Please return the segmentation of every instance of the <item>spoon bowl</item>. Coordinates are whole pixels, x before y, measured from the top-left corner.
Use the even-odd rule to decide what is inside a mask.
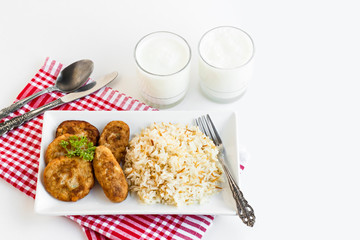
[[[68,93],[71,92],[75,91],[85,84],[91,74],[93,70],[94,65],[92,61],[90,60],[84,59],[86,60],[81,60],[73,63],[68,66],[62,70],[57,79],[55,83],[55,87],[60,91]]]
[[[87,81],[93,70],[94,66],[93,62],[91,60],[86,59],[80,60],[71,64],[62,70],[59,75],[54,85],[40,91],[30,96],[18,101],[10,106],[0,110],[0,119],[4,118],[11,113],[22,107],[27,103],[37,97],[45,93],[48,93],[54,91],[58,91],[62,92],[67,93],[73,92],[77,90]]]

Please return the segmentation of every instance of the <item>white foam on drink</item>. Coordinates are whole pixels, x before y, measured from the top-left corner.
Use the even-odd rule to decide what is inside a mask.
[[[212,30],[205,34],[202,39],[199,48],[199,52],[202,58],[209,64],[215,67],[229,69],[239,67],[245,64],[252,58],[253,52],[253,44],[251,39],[246,33],[239,29],[232,27],[221,27]]]
[[[136,46],[135,51],[135,60],[137,64],[137,69],[140,85],[141,94],[145,101],[154,107],[159,108],[163,108],[175,105],[183,99],[187,91],[189,83],[189,72],[190,67],[189,63],[191,59],[191,50],[185,39],[178,35],[170,32],[154,32],[141,39]]]
[[[168,75],[173,74],[181,70],[188,64],[190,57],[190,50],[187,44],[183,39],[176,35],[165,32],[153,35],[149,35],[142,40],[137,47],[136,54],[136,58],[140,67],[144,70],[152,74],[159,75]]]

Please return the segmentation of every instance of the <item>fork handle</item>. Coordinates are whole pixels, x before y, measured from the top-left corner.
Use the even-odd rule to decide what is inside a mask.
[[[247,225],[251,227],[253,227],[253,226],[255,222],[255,217],[253,208],[249,205],[247,201],[244,197],[243,194],[238,186],[235,181],[226,165],[225,166],[224,159],[224,154],[220,153],[219,153],[219,159],[222,166],[224,170],[228,180],[233,196],[234,200],[235,200],[238,214],[242,221]]]

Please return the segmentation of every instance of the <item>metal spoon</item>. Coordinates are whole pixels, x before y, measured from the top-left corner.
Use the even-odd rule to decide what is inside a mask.
[[[92,61],[85,59],[86,60],[81,60],[73,63],[68,66],[61,71],[56,81],[54,86],[51,86],[28,97],[18,101],[10,106],[0,110],[0,119],[4,118],[4,117],[20,108],[33,99],[45,93],[48,93],[54,91],[58,91],[68,93],[75,91],[78,89],[87,81],[93,70],[94,65]]]

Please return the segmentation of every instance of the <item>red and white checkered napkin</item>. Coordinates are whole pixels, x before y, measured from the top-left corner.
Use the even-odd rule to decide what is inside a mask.
[[[166,239],[201,239],[206,230],[210,227],[214,217],[206,215],[197,216],[193,215],[103,215],[99,216],[66,216],[80,224],[88,239]],[[40,150],[40,145],[42,132],[43,114],[0,137],[0,177],[7,181],[15,187],[29,196],[35,199]],[[156,110],[136,100],[110,88],[106,87],[97,92],[76,101],[58,107],[57,110],[97,111],[106,110],[116,110],[120,111],[139,110],[150,111]],[[40,90],[53,84],[62,67],[60,63],[47,58],[44,65],[35,76],[18,95],[17,100],[24,98]],[[29,111],[56,99],[64,94],[57,92],[42,95],[11,115],[6,120]]]

